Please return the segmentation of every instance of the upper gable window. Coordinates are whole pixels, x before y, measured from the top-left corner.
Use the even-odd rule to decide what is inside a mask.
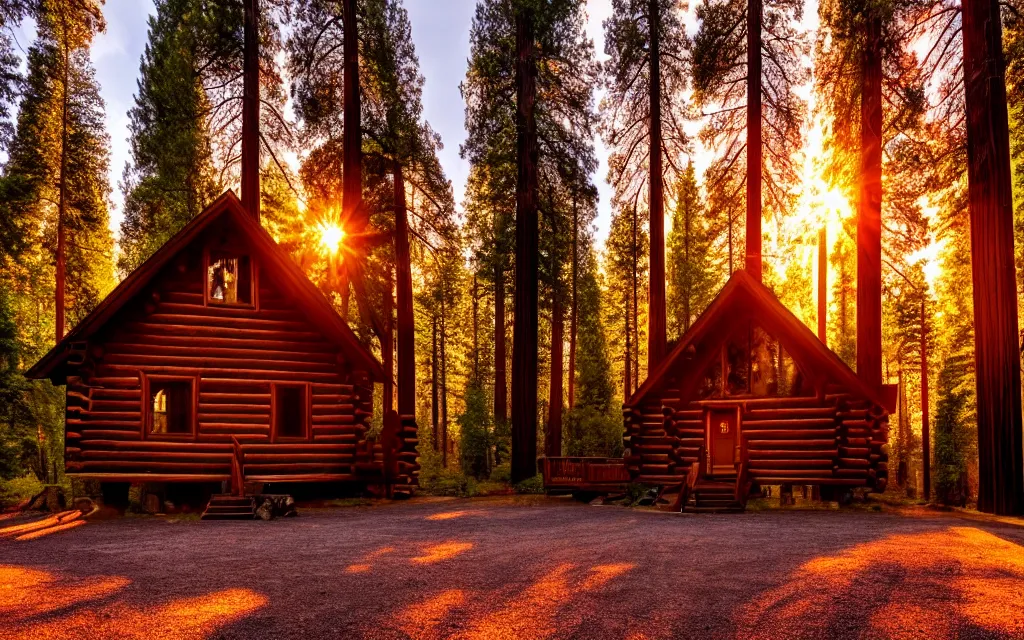
[[[210,252],[207,278],[207,297],[210,304],[236,305],[251,305],[253,300],[253,271],[252,262],[249,256],[220,252]]]

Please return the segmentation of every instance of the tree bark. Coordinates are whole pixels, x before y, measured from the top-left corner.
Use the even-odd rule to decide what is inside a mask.
[[[551,371],[550,376],[548,428],[545,440],[545,456],[550,457],[561,457],[563,397],[563,343],[564,321],[562,305],[556,296],[552,303]]]
[[[630,298],[627,293],[624,317],[625,319],[625,342],[624,365],[624,389],[623,402],[628,403],[631,393],[631,372],[632,368],[631,361],[631,350],[632,348],[630,338],[631,330],[629,306]]]
[[[1024,472],[1020,375],[1013,239],[1013,220],[1007,103],[999,5],[996,0],[963,0],[962,20],[969,188],[968,192],[971,228],[979,462],[978,510],[1003,515],[1024,514]]]
[[[536,475],[537,433],[538,271],[538,200],[537,165],[538,153],[535,111],[536,91],[536,72],[534,56],[534,17],[531,9],[521,8],[516,15],[517,72],[517,112],[516,116],[518,169],[516,229],[516,281],[514,319],[512,381],[512,447],[511,478],[514,484]]]
[[[922,438],[923,490],[925,501],[930,500],[931,494],[930,473],[930,436],[929,403],[928,363],[927,346],[927,329],[926,300],[923,292],[921,306],[921,331],[920,335],[921,375]]]
[[[66,244],[66,214],[67,144],[68,140],[70,53],[65,34],[64,48],[64,60],[62,96],[62,126],[58,205],[57,226],[57,244],[55,260],[55,330],[56,344],[63,339],[65,332]]]
[[[385,373],[385,380],[383,386],[383,411],[386,413],[394,408],[394,383],[395,379],[394,348],[394,325],[391,300],[391,284],[390,277],[384,294],[382,311],[383,319],[383,331],[380,337],[383,366]]]
[[[649,0],[650,56],[650,95],[649,148],[650,156],[649,201],[650,251],[649,260],[648,359],[648,373],[652,372],[665,356],[666,343],[665,254],[664,221],[664,192],[662,157],[662,141],[659,33],[660,23],[658,0]]]
[[[397,379],[398,413],[400,417],[415,416],[416,412],[415,373],[416,368],[415,353],[415,330],[414,309],[408,222],[404,176],[401,164],[395,160],[393,167],[393,177],[395,216],[396,292],[397,306]]]
[[[568,410],[572,410],[575,404],[575,380],[576,346],[578,322],[578,300],[577,300],[579,248],[579,227],[578,204],[574,193],[573,206],[573,237],[572,241],[571,290],[570,332],[569,341],[568,388]]]
[[[244,208],[256,221],[260,220],[260,141],[259,126],[260,108],[259,85],[258,0],[244,0],[243,96],[241,158],[241,200]]]
[[[494,364],[495,368],[494,397],[494,411],[495,421],[503,423],[508,420],[507,405],[507,399],[508,389],[506,373],[507,360],[506,347],[506,338],[505,275],[504,270],[500,265],[495,268],[495,325],[494,329],[495,337]]]
[[[439,419],[438,388],[438,325],[436,314],[432,319],[432,346],[431,369],[431,392],[432,396],[431,409],[432,440],[433,450],[438,453],[439,449]]]
[[[760,282],[762,278],[762,239],[761,235],[762,199],[762,61],[761,56],[762,0],[749,0],[748,9],[747,70],[748,74],[747,93],[747,127],[746,240],[746,256],[745,267],[749,274]]]
[[[867,19],[862,66],[861,133],[861,158],[857,229],[857,369],[859,377],[871,388],[880,388],[882,381],[881,260],[882,154],[882,88],[881,19],[875,15]]]
[[[362,157],[361,104],[359,74],[359,58],[357,0],[344,0],[343,13],[344,34],[343,39],[344,66],[343,71],[343,106],[344,110],[343,153],[343,222],[350,233],[359,233],[363,231],[368,221],[363,221],[362,202]]]
[[[447,352],[446,347],[447,319],[446,297],[448,292],[446,285],[442,283],[440,335],[441,393],[441,430],[442,452],[442,467],[447,469],[448,443],[448,418],[447,395]]]
[[[480,374],[480,354],[479,331],[479,307],[478,278],[474,272],[471,296],[472,304],[472,329],[473,359],[472,380],[477,383],[481,381]]]
[[[819,230],[818,241],[818,283],[817,327],[819,339],[826,347],[828,343],[827,336],[827,273],[828,269],[827,258],[826,227],[824,226]]]
[[[639,277],[638,268],[639,258],[638,233],[639,229],[638,212],[634,206],[632,220],[632,249],[633,253],[632,270],[632,294],[631,298],[632,310],[632,324],[630,328],[633,338],[632,344],[635,351],[629,351],[629,359],[632,367],[629,379],[635,384],[638,376],[637,363],[639,356],[639,332],[638,328],[639,318],[638,310],[639,286]],[[627,401],[632,394],[633,389],[632,385],[628,385],[625,397]],[[629,343],[629,336],[627,332],[627,346]],[[629,317],[629,311],[627,311],[627,320]]]

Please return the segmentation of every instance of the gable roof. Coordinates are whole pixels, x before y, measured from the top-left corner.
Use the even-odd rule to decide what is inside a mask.
[[[710,305],[684,334],[674,348],[648,377],[627,402],[627,406],[638,406],[651,391],[657,389],[662,380],[675,371],[689,348],[710,340],[710,348],[716,348],[727,340],[730,332],[721,329],[733,327],[739,319],[754,319],[783,343],[793,359],[810,370],[819,379],[828,378],[880,406],[890,413],[894,411],[894,399],[886,389],[874,389],[867,384],[834,352],[821,342],[815,334],[787,308],[777,298],[767,287],[743,270],[737,270],[732,276]]]
[[[271,268],[276,276],[280,277],[287,292],[304,311],[307,319],[331,342],[339,346],[354,363],[368,371],[372,379],[379,381],[384,379],[383,369],[378,361],[358,340],[353,332],[328,301],[262,226],[247,213],[233,191],[228,190],[214,201],[173,236],[157,251],[126,278],[53,348],[24,374],[29,379],[51,378],[55,380],[62,379],[66,374],[63,366],[72,343],[88,339],[103,327],[122,307],[136,296],[165,266],[175,256],[184,249],[216,220],[229,216],[234,226],[242,233],[262,259],[262,264]]]

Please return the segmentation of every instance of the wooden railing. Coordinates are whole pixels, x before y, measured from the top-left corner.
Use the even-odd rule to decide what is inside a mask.
[[[562,457],[552,458],[544,457],[542,463],[544,486],[546,490],[590,490],[613,489],[627,484],[631,479],[622,458],[574,457]]]

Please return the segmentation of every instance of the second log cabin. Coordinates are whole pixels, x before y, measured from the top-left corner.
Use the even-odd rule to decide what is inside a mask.
[[[387,457],[367,436],[374,383],[384,381],[383,368],[309,279],[229,191],[210,205],[129,276],[25,375],[66,386],[65,464],[68,476],[121,484],[133,482],[209,482],[230,480],[232,465],[232,438],[241,444],[246,482],[382,482],[388,457],[388,480],[399,491],[411,491],[418,474],[415,424],[401,424]]]
[[[741,472],[752,485],[819,485],[825,494],[861,486],[883,492],[888,480],[888,419],[895,401],[892,387],[870,388],[765,287],[744,271],[737,271],[705,312],[687,330],[669,354],[625,404],[625,463],[633,481],[665,487],[705,481],[710,496],[713,489],[743,485],[736,477]],[[745,496],[734,495],[731,500],[745,502]]]

